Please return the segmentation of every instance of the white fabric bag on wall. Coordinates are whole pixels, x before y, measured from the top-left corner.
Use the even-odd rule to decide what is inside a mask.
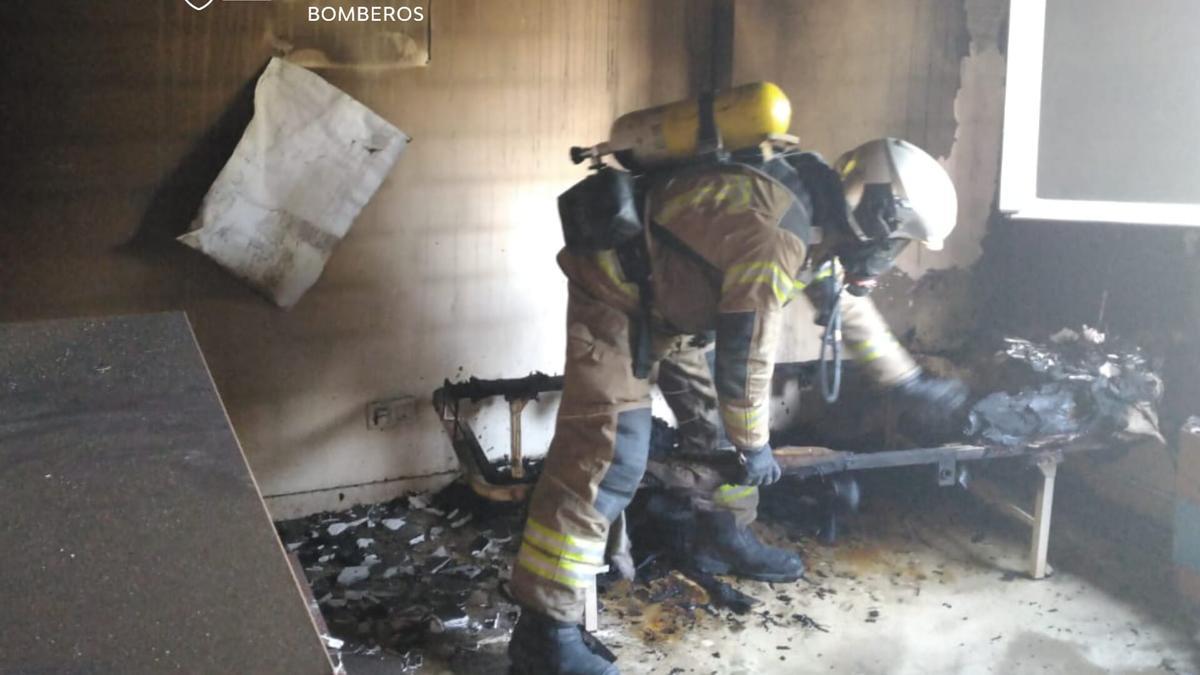
[[[256,84],[253,117],[230,159],[212,185],[189,232],[179,237],[181,242],[200,251],[283,307],[292,307],[318,279],[330,255],[394,165],[411,138],[377,114],[310,71],[277,58],[272,60]]]

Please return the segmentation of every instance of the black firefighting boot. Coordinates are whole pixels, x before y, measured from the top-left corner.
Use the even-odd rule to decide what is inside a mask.
[[[620,675],[617,667],[609,661],[591,650],[584,641],[582,630],[578,624],[560,622],[527,609],[523,611],[513,631],[508,650],[511,663],[510,675]]]
[[[692,534],[692,564],[700,571],[712,574],[731,574],[739,577],[766,582],[786,582],[795,581],[803,575],[805,568],[801,557],[794,552],[764,545],[749,527],[738,525],[733,514],[727,511],[711,511],[698,514],[698,526]]]

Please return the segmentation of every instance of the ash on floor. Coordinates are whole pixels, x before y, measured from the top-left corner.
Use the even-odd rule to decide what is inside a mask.
[[[518,507],[486,502],[458,482],[437,495],[410,497],[276,524],[286,548],[298,556],[335,644],[341,640],[340,655],[387,656],[390,672],[420,669],[428,658],[451,663],[492,640],[505,643],[518,611],[501,590],[501,584],[511,576],[511,562],[518,546],[522,515]]]
[[[808,578],[788,585],[728,580],[728,586],[711,586],[673,569],[668,560],[635,548],[639,580],[602,584],[599,638],[613,650],[623,674],[852,672],[857,673],[1197,673],[1200,663],[1187,629],[1164,612],[1152,611],[1154,589],[1163,594],[1161,570],[1121,558],[1127,548],[1105,520],[1091,537],[1064,514],[1057,516],[1050,560],[1062,565],[1052,578],[1036,582],[1025,579],[1027,536],[957,489],[936,489],[930,476],[911,470],[864,481],[863,510],[846,518],[837,544],[826,547],[811,535],[822,519],[798,526],[764,495],[763,521],[754,526],[766,542],[804,551]],[[457,484],[437,496],[402,500],[278,524],[283,541],[300,555],[332,634],[344,642],[345,663],[351,675],[410,672],[496,674],[507,672],[505,649],[517,609],[503,589],[520,539],[521,511],[479,500]],[[786,481],[768,490],[794,507],[799,486]],[[744,609],[719,596],[725,587],[749,601]],[[1113,562],[1107,570],[1087,570],[1095,559]]]

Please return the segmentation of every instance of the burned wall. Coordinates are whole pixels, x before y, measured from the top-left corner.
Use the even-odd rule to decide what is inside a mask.
[[[942,284],[920,300],[930,311],[914,306],[914,285],[927,271],[970,266],[978,259],[996,191],[999,162],[1005,60],[1002,51],[1008,0],[900,0],[884,3],[867,0],[820,0],[800,3],[783,0],[740,0],[735,6],[734,81],[768,79],[778,82],[793,100],[793,131],[805,145],[830,159],[869,139],[890,135],[905,138],[928,150],[947,167],[959,191],[959,226],[940,253],[911,247],[876,293],[877,302],[896,330],[933,345],[945,344],[947,334],[964,332],[971,313],[938,311],[933,308],[944,300],[941,290],[957,294],[945,304],[959,307],[968,304],[962,284]],[[798,302],[790,311],[788,327],[796,337],[779,355],[782,360],[815,359],[819,345],[810,310]]]
[[[325,76],[414,137],[414,142],[334,255],[322,279],[290,313],[277,310],[207,261],[175,244],[251,114],[252,83],[279,42],[268,3],[220,3],[196,13],[181,0],[116,0],[101,4],[22,3],[4,7],[0,45],[0,159],[9,178],[0,187],[7,219],[0,231],[0,321],[187,309],[264,493],[279,515],[295,514],[347,501],[378,499],[448,479],[456,465],[426,398],[445,376],[506,377],[561,369],[565,289],[552,258],[559,241],[553,197],[583,174],[564,160],[566,147],[601,140],[615,114],[695,92],[718,68],[705,49],[713,0],[598,0],[594,2],[434,0],[429,12],[432,62],[424,68],[353,67],[340,58]],[[900,330],[957,331],[962,313],[920,312],[910,291],[926,270],[970,265],[977,257],[995,192],[1004,63],[1000,47],[1007,0],[812,1],[740,0],[734,3],[733,82],[774,79],[791,95],[796,112],[792,131],[829,158],[867,138],[888,134],[910,137],[944,159],[959,187],[961,225],[943,253],[913,252],[879,295],[884,311]],[[409,417],[391,432],[367,431],[364,404],[395,395],[415,396]],[[792,361],[816,356],[811,317],[798,302],[789,321],[797,337],[779,356]],[[487,446],[506,447],[507,408],[484,412],[476,426]],[[553,406],[530,407],[525,433],[529,448],[545,447]],[[342,46],[346,33],[332,24],[315,32]]]
[[[0,321],[186,309],[257,477],[277,516],[319,509],[347,500],[377,499],[449,479],[457,466],[427,397],[443,379],[462,373],[499,378],[561,369],[565,286],[553,260],[560,241],[554,197],[584,173],[565,158],[568,146],[601,141],[615,113],[683,96],[689,87],[683,0],[604,0],[574,4],[551,0],[434,0],[430,9],[432,62],[423,68],[355,68],[342,60],[323,75],[414,137],[413,143],[340,247],[316,287],[290,312],[279,311],[207,261],[171,241],[187,224],[251,115],[252,83],[273,52],[271,3],[217,3],[198,13],[179,0],[115,0],[102,3],[7,3],[0,13],[0,161],[6,170],[0,194],[6,209],[0,233]],[[366,429],[365,404],[397,394],[416,397],[406,420],[387,433]],[[530,410],[525,436],[531,447],[544,446],[550,423],[548,410]],[[506,444],[506,410],[478,427],[489,443]],[[318,31],[336,42],[343,29],[332,23]]]
[[[1175,511],[1177,434],[1185,420],[1200,409],[1200,300],[1194,290],[1200,283],[1200,236],[1191,229],[1136,225],[998,220],[990,226],[982,257],[974,271],[979,297],[981,333],[993,335],[1016,335],[1042,339],[1064,327],[1090,325],[1109,336],[1141,346],[1163,378],[1164,390],[1159,410],[1159,427],[1169,443],[1150,442],[1074,459],[1065,465],[1065,475],[1089,488],[1085,492],[1149,519],[1146,524],[1169,534]]]
[[[1192,229],[1105,224],[1028,221],[999,221],[991,228],[977,272],[988,295],[981,299],[987,309],[986,328],[1033,335],[1050,333],[1064,326],[1087,324],[1136,341],[1155,357],[1165,377],[1162,431],[1171,437],[1188,416],[1200,412],[1200,298],[1194,290],[1200,285],[1200,236]]]

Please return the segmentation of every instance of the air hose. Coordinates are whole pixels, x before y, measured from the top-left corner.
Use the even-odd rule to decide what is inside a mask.
[[[826,319],[824,331],[822,335],[819,359],[819,372],[820,388],[823,399],[828,403],[835,403],[839,397],[842,374],[842,361],[841,326],[842,318],[840,304],[841,286],[835,274],[830,283],[830,291],[823,314]],[[832,374],[830,370],[830,361],[832,361]]]

